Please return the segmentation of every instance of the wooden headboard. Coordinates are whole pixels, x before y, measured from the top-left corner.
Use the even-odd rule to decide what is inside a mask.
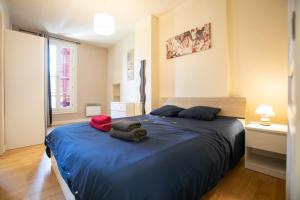
[[[227,116],[240,118],[244,119],[245,118],[246,98],[240,97],[215,97],[211,98],[199,97],[171,97],[169,98],[161,98],[160,101],[160,106],[165,105],[174,105],[185,108],[189,108],[195,106],[207,106],[221,108],[221,112],[217,115],[222,116]]]

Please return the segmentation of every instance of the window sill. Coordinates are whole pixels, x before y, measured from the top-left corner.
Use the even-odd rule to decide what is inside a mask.
[[[73,114],[77,113],[77,110],[62,110],[58,111],[52,111],[52,114],[55,115],[71,114]]]

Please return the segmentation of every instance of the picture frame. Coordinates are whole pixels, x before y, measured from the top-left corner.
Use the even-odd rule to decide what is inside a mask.
[[[134,80],[134,49],[131,49],[127,51],[127,80]]]
[[[206,50],[210,48],[211,48],[211,23],[206,23],[208,24],[204,24],[201,28],[197,27],[195,28],[178,35],[171,38],[166,41],[166,45],[167,59],[170,59],[175,58],[181,56],[190,54]]]

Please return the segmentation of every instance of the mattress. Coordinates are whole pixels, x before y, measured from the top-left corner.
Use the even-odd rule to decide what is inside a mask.
[[[143,199],[152,200],[199,200],[200,197],[217,184],[218,180],[236,164],[244,154],[245,144],[245,134],[243,126],[238,119],[226,117],[220,117],[213,121],[204,121],[188,119],[160,117],[149,115],[128,118],[128,120],[138,120],[148,132],[146,139],[139,143],[126,142],[112,137],[107,133],[101,132],[91,127],[86,123],[65,125],[55,129],[46,137],[45,144],[55,157],[60,173],[74,195],[76,199],[121,200]]]

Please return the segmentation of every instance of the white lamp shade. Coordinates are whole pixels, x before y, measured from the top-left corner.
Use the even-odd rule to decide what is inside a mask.
[[[106,36],[114,34],[115,30],[115,23],[114,19],[111,15],[104,13],[94,14],[94,31],[98,34]]]
[[[255,113],[258,114],[262,115],[275,116],[274,111],[272,107],[273,106],[267,105],[259,105],[256,110]]]

